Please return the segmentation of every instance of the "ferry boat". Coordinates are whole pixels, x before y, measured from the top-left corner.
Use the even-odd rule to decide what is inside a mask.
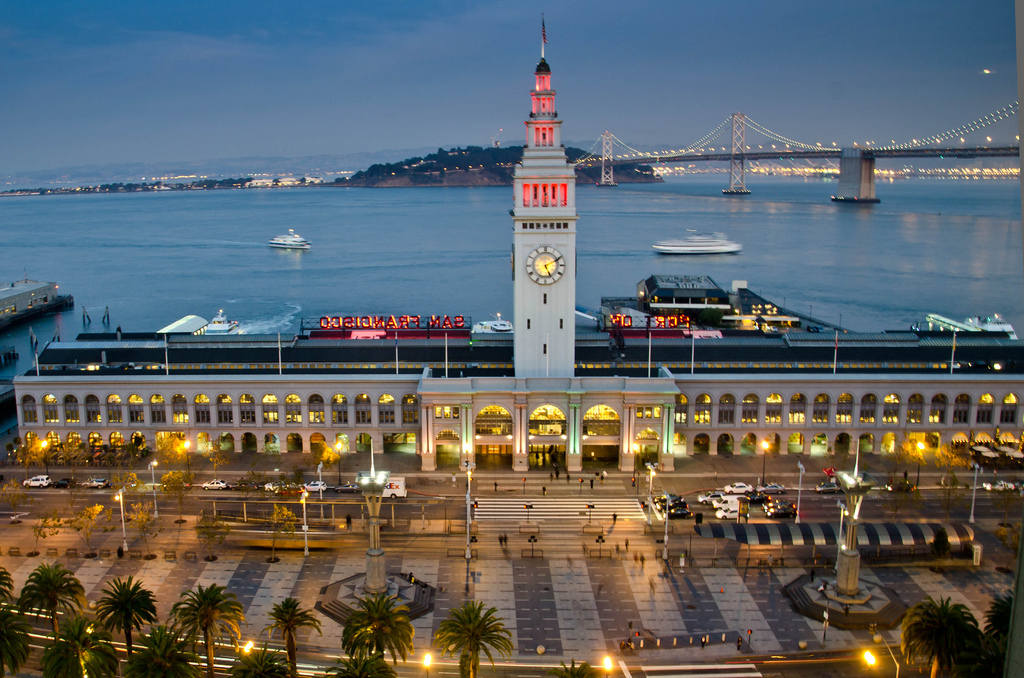
[[[996,314],[991,317],[982,318],[977,316],[967,318],[963,321],[958,321],[936,314],[927,314],[925,321],[929,330],[967,332],[1006,332],[1012,340],[1016,340],[1017,336],[1012,325]],[[915,325],[914,329],[923,329]]]
[[[205,335],[221,335],[234,334],[239,332],[238,326],[239,322],[234,320],[228,321],[222,308],[215,317],[205,326]]]
[[[294,249],[307,250],[311,248],[311,243],[307,240],[295,233],[293,229],[289,229],[288,234],[276,236],[270,240],[268,244],[272,247],[286,249]]]
[[[653,245],[653,249],[660,254],[687,255],[723,254],[736,254],[742,251],[742,245],[728,240],[722,233],[708,234],[695,233],[681,240],[670,240],[658,242]]]
[[[483,321],[473,324],[472,333],[499,333],[503,334],[510,333],[514,331],[513,325],[510,321],[502,319],[500,313],[494,315],[494,320],[488,321]]]

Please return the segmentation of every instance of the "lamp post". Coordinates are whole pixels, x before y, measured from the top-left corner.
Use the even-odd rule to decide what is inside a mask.
[[[342,449],[342,445],[339,441],[335,446],[335,449],[338,455],[338,485],[340,486],[342,483],[342,462],[341,455]]]
[[[476,465],[467,460],[465,464],[467,475],[466,510],[466,550],[465,557],[467,562],[472,558],[471,545],[471,527],[472,523],[471,506],[471,484],[473,467]]]
[[[319,490],[319,498],[322,502],[323,496],[323,489],[324,485],[322,479],[322,474],[323,462],[321,461],[318,465],[317,469],[318,479],[320,481]],[[322,512],[322,506],[321,509]]]
[[[663,554],[663,560],[667,567],[668,561],[668,534],[669,506],[667,492],[666,493],[666,500],[664,516]]]
[[[654,507],[653,504],[653,479],[656,474],[655,468],[648,462],[646,465],[648,470],[649,480],[648,504],[649,508],[647,519],[648,526],[652,524]]]
[[[157,500],[155,478],[155,468],[157,465],[157,461],[155,460],[148,465],[151,471],[151,479],[153,488],[154,508],[154,518],[159,518],[159,514],[157,504]]]
[[[189,452],[190,444],[190,440],[184,440],[183,447],[186,460],[187,469],[187,473],[191,476],[190,460]]]
[[[588,510],[588,523],[589,525],[592,521],[592,512],[595,507],[595,504],[589,504],[589,503],[585,505]]]
[[[841,500],[837,500],[837,505],[840,509],[840,518],[839,529],[837,537],[838,546],[838,550],[836,562],[838,566],[839,556],[842,552],[843,540],[843,529],[844,519],[847,512],[847,507]]]
[[[981,466],[975,462],[971,462],[974,469],[974,481],[972,485],[972,495],[971,510],[969,518],[969,524],[974,524],[975,520],[975,504],[978,480],[978,474]]]
[[[896,669],[895,677],[899,678],[900,664],[884,637],[875,630],[876,640],[881,640],[887,649],[895,665]],[[876,664],[877,660],[869,650],[865,650],[863,657],[865,661],[869,666],[873,666]]]
[[[770,444],[767,438],[761,441],[761,444],[763,452],[762,469],[762,476],[761,483],[763,487],[766,483],[766,461]]]
[[[924,443],[919,440],[916,444],[918,452],[917,457],[917,470],[916,483],[915,483],[918,488],[920,487],[920,472],[921,464],[925,447]]]
[[[533,507],[533,505],[531,504],[524,504],[524,508],[526,511],[526,523],[529,524],[530,520],[529,522],[530,511]]]
[[[429,678],[429,670],[432,658],[430,654],[426,653],[423,659],[423,663],[425,671],[425,678]]]
[[[308,531],[306,507],[306,499],[308,495],[308,491],[303,491],[300,501],[303,512],[303,524],[304,548],[304,556],[309,556],[308,541]]]
[[[798,486],[798,498],[797,502],[795,523],[800,524],[800,512],[802,489],[802,480],[805,468],[801,462],[798,462],[799,477]]]
[[[127,552],[128,548],[126,535],[125,520],[124,505],[123,490],[119,490],[116,495],[116,497],[120,504],[122,532],[123,536],[123,550]]]

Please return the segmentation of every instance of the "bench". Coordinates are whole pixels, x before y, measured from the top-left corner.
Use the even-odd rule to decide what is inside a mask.
[[[164,550],[164,557],[165,561],[176,561],[176,552],[173,550]]]
[[[544,557],[542,549],[522,549],[521,554],[521,558],[542,558]]]
[[[185,560],[191,562],[196,560],[196,552],[194,551],[185,551],[184,556]]]
[[[99,553],[100,558],[109,558],[111,554],[110,550],[108,549],[101,549],[100,548]]]
[[[18,547],[9,547],[8,550],[8,555],[11,556],[20,556],[20,548]]]
[[[78,558],[79,556],[77,548],[66,548],[64,556],[67,558]]]
[[[128,556],[129,554],[130,559],[142,559],[142,551],[139,549],[129,549]]]
[[[464,558],[466,553],[465,549],[447,548],[447,557],[452,558]],[[477,549],[473,549],[470,551],[472,559],[473,558],[477,557]]]
[[[54,547],[48,547],[46,551],[46,556],[52,558],[57,557],[59,552],[58,548]]]

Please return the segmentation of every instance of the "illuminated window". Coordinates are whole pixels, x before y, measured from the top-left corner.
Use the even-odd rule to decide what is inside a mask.
[[[813,401],[812,410],[812,422],[827,424],[830,404],[830,397],[826,394],[818,394]]]
[[[496,405],[492,405],[483,408],[477,415],[475,420],[474,429],[476,435],[487,436],[511,435],[513,430],[513,422],[512,417],[508,410],[501,406]]]
[[[119,397],[117,394],[108,396],[107,403],[107,423],[123,423],[123,418],[120,395]]]
[[[343,394],[335,394],[332,398],[331,404],[332,416],[332,425],[343,425],[348,423],[348,412],[347,397]]]
[[[1017,420],[1018,398],[1015,394],[1011,393],[1004,397],[1000,413],[1000,424],[1007,424],[1016,425]]]
[[[395,423],[395,398],[389,394],[383,394],[378,399],[378,419],[381,424],[391,424]]]
[[[872,394],[867,394],[861,398],[860,423],[865,424],[871,424],[875,423],[877,404],[876,396]]]
[[[759,399],[756,394],[748,394],[742,399],[741,414],[741,422],[756,424],[758,415]]]
[[[798,393],[791,397],[790,403],[789,420],[789,424],[801,424],[805,423],[806,417],[806,409],[807,399],[805,395]]]
[[[285,409],[286,423],[293,424],[297,424],[302,423],[301,400],[298,395],[293,393],[286,396],[285,403]]]
[[[942,394],[937,394],[932,398],[929,416],[929,423],[945,424],[945,415],[947,403],[947,397]]]
[[[900,397],[895,394],[887,394],[883,400],[883,409],[882,422],[886,424],[894,424],[899,423]]]
[[[38,418],[35,399],[31,396],[27,395],[22,398],[21,405],[23,422],[28,423],[37,423]]]
[[[277,424],[279,421],[279,415],[278,400],[275,394],[268,394],[263,396],[261,404],[262,408],[263,424]]]
[[[57,402],[57,398],[53,394],[48,394],[43,397],[43,417],[45,423],[59,423],[59,418]]]
[[[621,432],[621,424],[619,414],[611,407],[604,405],[597,405],[588,409],[583,418],[583,434],[590,436],[619,436]]]
[[[687,407],[688,403],[686,395],[680,394],[676,396],[675,423],[685,427],[687,423]]]
[[[204,394],[200,394],[195,397],[195,417],[196,423],[203,424],[207,424],[211,422],[210,404],[210,398]]]
[[[967,423],[968,421],[971,402],[970,396],[966,394],[959,394],[954,401],[953,416],[952,423]]]
[[[250,394],[242,394],[239,399],[240,422],[244,424],[256,424],[256,419],[255,397]]]
[[[921,394],[912,394],[908,400],[907,411],[907,415],[906,416],[908,424],[918,424],[922,423],[923,417],[923,409],[924,399]]]
[[[100,402],[97,396],[91,394],[86,396],[85,402],[86,416],[87,423],[101,423]]]
[[[63,400],[65,418],[65,422],[70,423],[80,423],[80,418],[78,399],[73,395],[66,395]]]
[[[419,423],[419,398],[414,394],[405,394],[402,399],[402,423],[408,425],[414,425]]]
[[[310,424],[322,424],[325,422],[324,403],[323,397],[317,394],[313,394],[308,398],[309,420]]]
[[[766,397],[765,424],[777,423],[781,423],[782,419],[782,409],[783,401],[780,394],[774,393]]]
[[[836,424],[847,424],[852,423],[853,399],[852,395],[848,393],[842,393],[837,400],[836,419]]]
[[[730,394],[725,394],[719,398],[718,419],[718,423],[729,425],[733,424],[735,420],[735,398]]]
[[[700,425],[709,425],[711,422],[711,405],[712,401],[710,396],[706,394],[700,394],[695,401],[694,423]]]
[[[358,394],[355,398],[355,424],[368,424],[372,423],[371,401],[369,395],[365,394]]]
[[[128,399],[128,406],[129,422],[141,424],[145,422],[144,413],[144,403],[142,397],[136,394],[131,394]]]
[[[233,421],[233,410],[231,397],[225,394],[217,395],[216,401],[217,409],[217,420],[219,424],[231,424]]]
[[[566,421],[565,414],[557,407],[550,405],[544,405],[535,409],[530,415],[529,432],[532,435],[562,435],[566,433]]]

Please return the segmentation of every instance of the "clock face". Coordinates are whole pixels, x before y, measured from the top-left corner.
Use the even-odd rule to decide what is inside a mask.
[[[551,247],[543,246],[537,248],[530,253],[526,261],[527,273],[534,282],[544,285],[551,284],[559,280],[565,272],[565,261],[561,253]]]

